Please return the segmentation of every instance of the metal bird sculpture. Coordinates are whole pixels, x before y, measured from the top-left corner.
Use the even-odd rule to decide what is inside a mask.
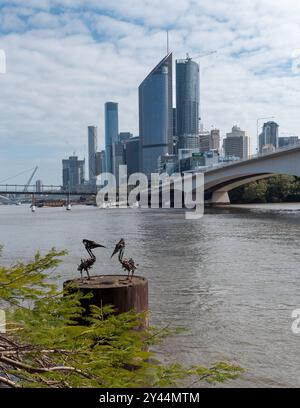
[[[124,258],[125,243],[124,239],[121,239],[116,245],[114,250],[111,256],[111,258],[117,253],[119,253],[118,257],[119,261],[122,266],[122,268],[128,272],[128,275],[126,280],[128,280],[132,281],[132,278],[136,269],[137,269],[138,264],[137,266],[132,258],[128,259],[129,258]],[[130,275],[131,272],[131,277]]]
[[[90,257],[90,258],[85,259],[81,259],[81,263],[79,265],[77,270],[79,271],[81,275],[81,279],[83,280],[83,276],[82,275],[83,271],[86,271],[88,278],[86,279],[90,280],[90,276],[89,271],[92,267],[96,261],[96,256],[93,254],[92,249],[99,248],[106,248],[106,247],[93,241],[85,239],[84,238],[82,242],[84,246]]]

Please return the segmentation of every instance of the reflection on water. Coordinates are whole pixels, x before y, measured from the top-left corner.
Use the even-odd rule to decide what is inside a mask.
[[[62,280],[78,276],[77,264],[82,256],[86,256],[81,240],[87,238],[106,244],[109,249],[95,252],[98,257],[94,273],[120,273],[119,265],[116,259],[110,259],[111,252],[117,240],[124,236],[127,244],[125,253],[136,259],[140,266],[138,272],[149,279],[152,322],[161,325],[172,324],[186,327],[188,331],[169,339],[162,349],[163,357],[189,364],[198,362],[209,364],[216,360],[225,359],[236,362],[248,369],[243,378],[226,386],[300,386],[300,357],[298,353],[300,338],[291,333],[291,311],[300,307],[300,251],[299,247],[300,229],[300,212],[291,210],[291,206],[266,206],[253,209],[231,208],[209,209],[201,220],[185,220],[184,213],[174,210],[100,210],[96,208],[74,207],[70,213],[60,208],[43,208],[32,214],[27,206],[0,206],[0,241],[5,247],[1,262],[7,264],[17,259],[28,260],[37,249],[44,252],[53,246],[70,251],[59,270]]]

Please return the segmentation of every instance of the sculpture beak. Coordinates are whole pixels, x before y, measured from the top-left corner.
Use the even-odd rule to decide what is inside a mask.
[[[111,257],[112,258],[118,251],[119,250],[115,249],[112,254]]]
[[[98,247],[107,248],[103,245],[99,244],[98,243],[96,247]]]

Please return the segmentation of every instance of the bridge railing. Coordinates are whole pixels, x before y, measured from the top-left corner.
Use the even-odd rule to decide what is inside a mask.
[[[238,163],[246,162],[250,160],[258,159],[262,157],[266,157],[279,152],[287,151],[295,149],[300,147],[300,139],[299,141],[293,144],[293,145],[281,147],[273,150],[274,151],[269,151],[261,153],[255,153],[257,154],[250,155],[245,158],[237,160],[234,160],[226,162],[221,162],[215,165],[210,165],[205,167],[204,172],[221,168],[232,165]]]
[[[55,192],[59,192],[63,191],[61,186],[49,185],[42,185],[42,186],[38,188],[35,184],[33,185],[28,185],[28,186],[17,184],[0,184],[0,190],[1,192],[14,193],[24,193],[24,194],[28,193],[30,194],[35,193],[37,194],[41,192],[45,193],[47,192],[51,193]]]

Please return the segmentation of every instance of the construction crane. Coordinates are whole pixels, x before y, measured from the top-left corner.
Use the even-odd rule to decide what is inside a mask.
[[[34,176],[38,169],[38,166],[36,166],[33,171],[29,179],[24,188],[23,193],[29,192],[28,191],[28,187],[29,187],[32,180]]]
[[[188,53],[186,53],[186,58],[187,60],[198,59],[211,55],[217,53],[217,50],[213,50],[203,54],[201,54],[195,57],[190,57]]]

